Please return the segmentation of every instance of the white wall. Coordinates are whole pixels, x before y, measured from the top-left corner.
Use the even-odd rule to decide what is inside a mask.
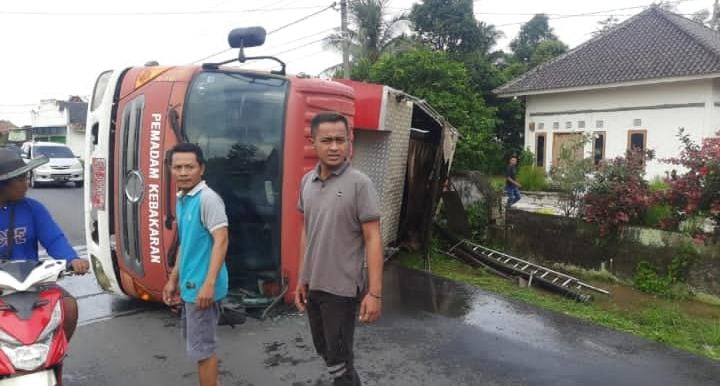
[[[75,156],[79,156],[84,159],[84,153],[85,133],[81,132],[68,128],[66,139],[66,144],[70,147],[73,152]]]
[[[67,108],[60,112],[56,100],[43,100],[37,108],[32,113],[32,125],[41,127],[48,126],[66,126],[68,122],[67,113]]]
[[[720,123],[720,107],[715,107],[715,102],[720,102],[720,82],[711,80],[696,80],[661,84],[528,96],[526,102],[525,145],[535,152],[535,138],[537,133],[546,133],[546,166],[548,170],[552,165],[553,133],[606,131],[605,159],[624,155],[628,146],[628,130],[646,130],[647,148],[655,151],[656,159],[647,164],[647,177],[662,176],[674,167],[658,160],[678,156],[680,144],[677,138],[678,129],[683,126],[695,140],[711,135],[717,131]],[[701,107],[664,108],[644,109],[625,111],[596,111],[571,113],[575,111],[626,108],[684,104],[702,104]],[[592,145],[588,144],[585,149],[587,156],[591,156]],[[578,121],[585,121],[585,129],[578,129]],[[634,127],[634,119],[641,119],[641,126]],[[598,120],[603,121],[603,128],[595,128]],[[560,130],[553,129],[553,122],[559,122]],[[568,121],[572,123],[572,129],[565,129]],[[533,115],[538,113],[555,113],[551,115]],[[532,122],[535,127],[534,133],[529,129]],[[539,129],[540,123],[544,124],[544,130]]]

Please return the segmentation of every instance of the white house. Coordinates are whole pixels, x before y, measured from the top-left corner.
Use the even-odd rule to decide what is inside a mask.
[[[495,90],[501,96],[526,98],[525,145],[536,154],[536,164],[549,170],[558,159],[560,146],[588,134],[593,138],[585,146],[585,156],[594,157],[596,161],[621,156],[631,147],[654,150],[656,157],[647,163],[647,177],[662,176],[674,167],[659,160],[679,155],[680,143],[677,137],[679,128],[684,128],[695,140],[714,135],[720,128],[720,34],[699,23],[653,6],[605,33],[592,39],[550,62],[536,68]]]
[[[63,101],[54,99],[42,100],[38,106],[32,112],[32,137],[27,140],[40,141],[49,141],[63,143],[67,144],[76,156],[83,156],[84,152],[84,147],[85,129],[87,109],[87,102],[79,97],[70,97],[67,101]]]

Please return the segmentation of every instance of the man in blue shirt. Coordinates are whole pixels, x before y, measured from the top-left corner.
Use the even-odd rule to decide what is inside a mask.
[[[27,173],[49,161],[44,157],[31,160],[26,164],[16,151],[6,148],[0,148],[0,259],[38,260],[38,242],[42,245],[52,258],[66,260],[68,264],[76,273],[83,274],[88,272],[89,264],[87,260],[79,258],[62,231],[56,223],[44,205],[36,200],[26,197],[28,189]],[[77,301],[65,291],[64,303],[65,315],[64,328],[68,341],[75,331],[78,316]]]
[[[183,304],[183,333],[185,337],[187,355],[198,364],[200,386],[218,386],[217,329],[220,309],[219,302],[227,295],[228,285],[228,273],[224,263],[228,245],[228,222],[223,201],[218,194],[208,187],[202,179],[205,167],[202,151],[196,144],[180,143],[170,150],[171,171],[179,191],[176,206],[177,225],[180,243],[175,266],[163,291],[163,301],[169,305]]]

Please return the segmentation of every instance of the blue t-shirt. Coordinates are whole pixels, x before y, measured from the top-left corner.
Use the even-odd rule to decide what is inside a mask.
[[[71,246],[65,235],[42,203],[31,198],[23,199],[0,207],[0,259],[31,260],[38,260],[38,242],[45,248],[50,256],[57,259],[64,259],[69,262],[79,257],[76,252]],[[12,250],[12,256],[8,256],[8,235],[11,211],[15,209],[14,230],[14,242]]]
[[[176,205],[177,221],[180,245],[179,287],[182,300],[189,303],[194,303],[198,293],[205,281],[209,269],[214,242],[212,231],[229,225],[223,201],[217,193],[211,189],[203,181],[186,194],[179,194]],[[216,279],[215,292],[215,301],[221,300],[227,295],[228,287],[228,273],[224,262]]]

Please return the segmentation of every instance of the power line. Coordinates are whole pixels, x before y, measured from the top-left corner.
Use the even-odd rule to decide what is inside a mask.
[[[233,13],[256,13],[275,12],[301,10],[315,9],[321,6],[304,6],[302,7],[264,8],[260,8],[239,10],[207,10],[185,11],[169,11],[147,12],[66,12],[44,11],[0,11],[0,15],[31,16],[58,16],[62,17],[69,16],[167,16],[190,15],[224,14]]]
[[[305,16],[301,18],[279,27],[267,33],[266,37],[267,36],[306,20],[317,15],[335,7],[337,3],[333,1],[333,3],[326,7],[318,11]],[[202,62],[210,58],[223,54],[232,50],[232,48],[227,48],[192,62],[193,64],[195,63]]]

